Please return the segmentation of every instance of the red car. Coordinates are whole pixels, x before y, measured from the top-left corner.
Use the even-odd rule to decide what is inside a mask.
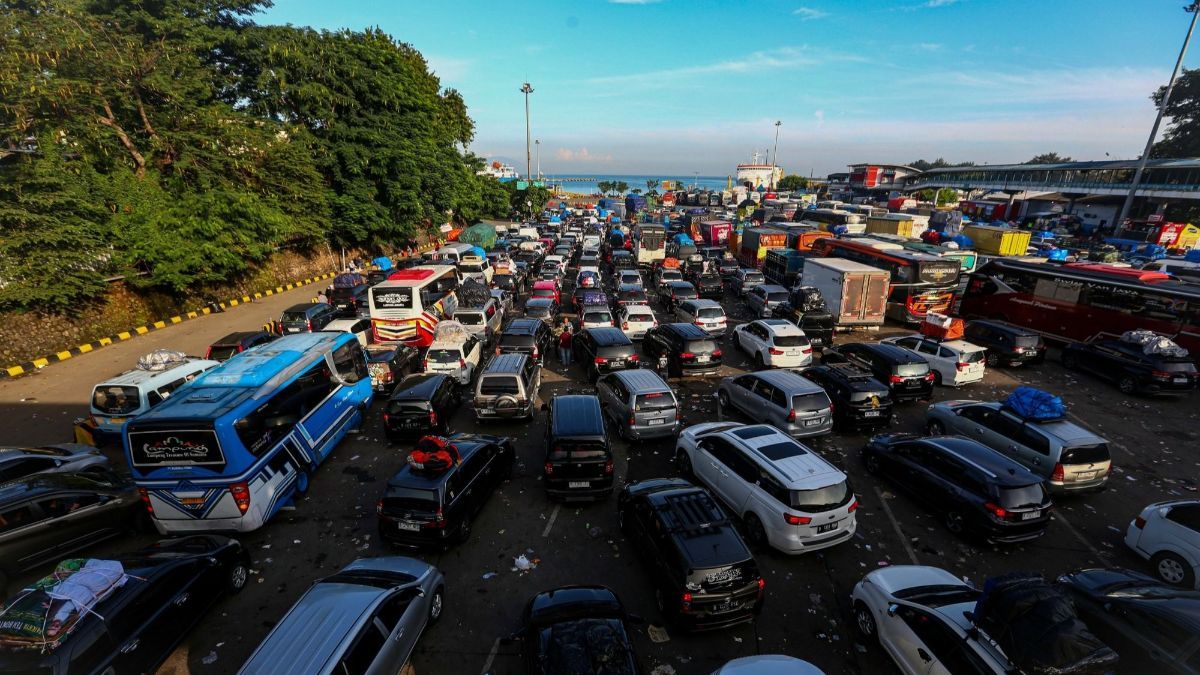
[[[561,304],[560,291],[556,283],[552,281],[535,281],[530,298],[544,298],[553,299],[556,304]]]

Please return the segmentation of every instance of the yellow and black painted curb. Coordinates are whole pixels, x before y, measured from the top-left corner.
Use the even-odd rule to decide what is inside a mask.
[[[0,379],[19,377],[56,363],[68,360],[74,356],[91,352],[111,344],[127,341],[135,337],[192,319],[275,295],[336,276],[337,272],[331,272],[284,285],[218,303],[125,331],[51,355],[33,360],[29,362],[0,369]]]

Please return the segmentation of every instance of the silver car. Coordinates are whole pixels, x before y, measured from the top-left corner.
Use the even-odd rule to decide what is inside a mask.
[[[38,473],[56,473],[77,472],[108,468],[109,460],[97,448],[83,444],[66,443],[33,448],[0,448],[0,484]]]
[[[646,369],[633,369],[613,372],[599,378],[595,386],[602,411],[614,424],[622,438],[638,440],[661,437],[674,437],[680,428],[681,408],[671,388],[653,371]]]
[[[795,438],[815,436],[830,433],[833,427],[833,405],[826,391],[815,383],[791,371],[777,369],[724,378],[718,388],[718,401],[723,410],[735,409],[753,421],[770,424]]]
[[[317,581],[286,614],[238,671],[240,675],[285,675],[339,673],[346,672],[377,674],[399,672],[408,661],[422,632],[441,617],[444,599],[444,577],[438,569],[420,560],[398,556],[356,560],[332,576]]]
[[[745,299],[748,306],[760,317],[772,317],[776,306],[788,301],[789,297],[789,291],[780,285],[764,284],[750,288],[745,294]]]

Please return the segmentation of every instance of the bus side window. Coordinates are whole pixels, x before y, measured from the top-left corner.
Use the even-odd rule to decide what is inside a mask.
[[[333,362],[339,376],[344,380],[351,383],[358,382],[363,377],[358,366],[358,361],[362,361],[365,367],[365,361],[362,357],[362,350],[358,342],[349,342],[336,349],[333,353]],[[355,356],[356,352],[360,358],[356,361]]]

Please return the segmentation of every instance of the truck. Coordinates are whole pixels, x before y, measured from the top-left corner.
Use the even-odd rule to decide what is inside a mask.
[[[712,246],[723,246],[727,244],[730,232],[734,229],[731,222],[718,220],[701,220],[698,225],[698,233],[707,245]]]
[[[636,214],[640,211],[645,210],[647,203],[645,197],[638,195],[630,194],[625,197],[624,204],[627,213],[631,215]]]
[[[779,285],[789,289],[793,286],[804,268],[806,256],[801,252],[785,248],[772,248],[767,251],[763,261],[762,271],[764,276],[770,283]]]
[[[664,226],[652,223],[640,223],[637,227],[637,232],[634,238],[634,250],[637,262],[640,267],[652,267],[656,262],[664,259],[666,255],[666,230]]]
[[[890,272],[854,261],[838,258],[812,258],[805,261],[801,275],[802,285],[815,288],[824,299],[836,326],[843,329],[881,326],[884,322],[890,279]]]

